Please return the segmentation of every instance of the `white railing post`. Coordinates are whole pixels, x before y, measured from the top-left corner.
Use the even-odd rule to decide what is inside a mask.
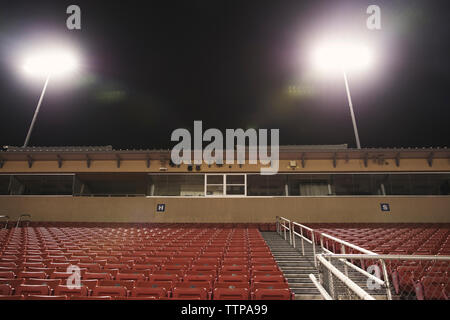
[[[390,283],[385,262],[383,259],[380,259],[380,261],[382,265],[384,281],[384,283],[386,287],[386,291],[388,299],[388,300],[392,300],[392,296],[390,288]]]
[[[316,269],[317,267],[317,261],[316,254],[315,239],[314,232],[315,231],[311,230],[312,243],[313,247],[314,262]]]
[[[292,229],[292,224],[290,220],[289,222],[289,233],[290,243],[292,246],[293,242],[292,237],[293,236]]]
[[[304,244],[303,233],[303,229],[304,228],[300,227],[301,238],[302,252],[303,257],[305,255]]]
[[[295,235],[295,227],[293,222],[292,225],[292,244],[294,248],[296,248]]]

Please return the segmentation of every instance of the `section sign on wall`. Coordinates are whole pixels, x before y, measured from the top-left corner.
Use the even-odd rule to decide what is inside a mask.
[[[157,206],[156,211],[159,212],[165,212],[165,204],[157,204]]]
[[[380,205],[381,207],[381,211],[384,212],[390,212],[390,207],[389,203],[381,203]]]

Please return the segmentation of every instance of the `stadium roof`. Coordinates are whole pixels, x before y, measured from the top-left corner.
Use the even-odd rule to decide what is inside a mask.
[[[115,149],[111,146],[61,147],[11,147],[9,146],[0,151],[0,162],[11,161],[51,161],[76,160],[169,160],[171,151],[167,149]],[[318,145],[306,146],[298,145],[280,146],[279,160],[329,159],[363,159],[367,161],[369,159],[395,159],[399,161],[406,158],[427,159],[431,164],[433,159],[438,158],[450,159],[450,151],[447,147],[441,148],[366,148],[360,149],[348,148],[346,144],[339,145]]]

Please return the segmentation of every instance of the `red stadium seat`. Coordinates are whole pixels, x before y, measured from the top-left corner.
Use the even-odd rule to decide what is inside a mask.
[[[95,273],[91,272],[86,272],[82,278],[86,280],[92,279],[99,280],[111,280],[111,274],[108,272]]]
[[[175,286],[172,293],[173,298],[177,298],[177,299],[181,298],[198,299],[204,300],[208,299],[208,293],[206,289],[207,288],[198,288],[200,287],[194,288],[187,288],[179,287]]]
[[[177,282],[179,277],[175,274],[151,274],[148,280],[154,282]]]
[[[86,296],[88,295],[88,291],[87,287],[83,286],[82,286],[79,288],[69,288],[68,286],[62,285],[58,285],[54,290],[54,294],[57,295],[65,295],[70,297],[71,296],[77,295],[78,296]]]
[[[65,295],[30,295],[25,297],[26,300],[66,300],[69,298]]]
[[[12,293],[12,287],[10,285],[6,284],[0,284],[0,295],[11,295]]]
[[[231,275],[219,275],[218,280],[219,283],[224,283],[222,282],[229,283],[248,283],[248,276],[244,274],[235,274]]]
[[[49,286],[45,285],[29,285],[21,284],[16,288],[15,293],[17,295],[25,295],[23,296],[32,295],[50,295],[50,290]]]
[[[99,280],[99,282],[98,286],[115,286],[124,287],[128,290],[129,290],[133,289],[135,285],[135,281],[133,280]]]
[[[167,282],[161,281],[154,282],[152,281],[137,281],[135,284],[135,288],[147,287],[154,288],[163,288],[168,292],[172,290],[173,286],[174,283],[170,281],[165,281]]]
[[[26,279],[24,282],[24,284],[35,285],[46,285],[53,289],[57,286],[61,284],[62,280],[60,279],[36,279],[30,278],[32,279]]]
[[[93,289],[92,296],[109,296],[114,297],[119,296],[123,296],[123,297],[127,296],[127,290],[125,287],[117,286],[97,286],[97,287]]]
[[[150,287],[135,287],[135,288],[131,290],[131,296],[134,297],[151,297],[160,298],[167,297],[167,289],[163,287],[158,287],[154,288]]]
[[[249,298],[249,292],[247,288],[233,288],[235,289],[227,288],[215,288],[213,292],[213,300],[248,300]]]
[[[23,300],[24,298],[24,296],[22,295],[0,295],[0,300]]]
[[[139,272],[133,273],[120,273],[120,272],[116,275],[115,279],[120,280],[130,280],[141,281],[146,279],[146,277],[144,273],[137,273]]]
[[[111,300],[113,299],[112,296],[73,296],[69,298],[71,299],[69,300]]]
[[[253,300],[291,300],[291,293],[289,289],[256,289],[253,298]]]
[[[281,283],[285,282],[285,279],[283,275],[256,275],[258,276],[254,276],[252,279],[253,282],[272,283]]]
[[[18,273],[17,277],[23,279],[28,279],[32,278],[39,279],[43,279],[47,278],[47,274],[44,272],[33,272],[23,271]]]

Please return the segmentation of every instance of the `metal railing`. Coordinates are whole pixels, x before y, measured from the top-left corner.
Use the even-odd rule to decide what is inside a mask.
[[[292,231],[290,219],[289,220],[285,218],[276,216],[277,220],[276,224],[277,226],[277,231],[280,235],[284,237],[285,240],[287,240],[287,231],[289,235],[289,242],[292,246],[292,234],[291,229]],[[287,226],[286,224],[287,222]]]
[[[20,224],[21,221],[28,221],[28,223],[31,219],[31,215],[29,214],[23,214],[21,215],[20,215],[18,219],[16,224],[16,228],[18,228]],[[28,220],[24,220],[23,218],[29,218]]]
[[[295,239],[296,236],[300,237],[301,240],[302,252],[303,257],[305,254],[304,241],[305,241],[312,245],[314,260],[315,266],[317,266],[316,255],[316,245],[314,239],[314,230],[308,227],[298,223],[292,221],[293,247],[296,248],[296,244]],[[300,233],[296,232],[295,229],[296,225],[300,229]],[[306,236],[309,231],[311,235],[311,239],[310,239]],[[308,232],[303,233],[304,230]]]
[[[316,231],[313,229],[299,223],[291,221],[286,218],[276,216],[277,231],[286,241],[289,236],[289,242],[295,249],[296,245],[296,237],[299,237],[301,241],[301,250],[303,257],[305,254],[305,241],[312,245],[313,251],[314,263],[316,267],[318,266],[317,257],[316,241],[318,236],[320,247],[320,253],[336,254],[329,245],[330,241],[334,244],[340,244],[340,253],[345,254],[351,252],[352,250],[365,255],[371,255],[378,256],[378,254],[327,234]],[[349,277],[349,268],[359,273],[385,288],[387,298],[391,300],[392,296],[387,269],[384,261],[380,259],[380,264],[382,268],[383,276],[383,280],[369,273],[365,270],[354,264],[352,259],[350,262],[343,258],[340,258],[340,262],[344,263],[344,271],[346,276]],[[296,226],[299,230],[295,230]],[[364,266],[362,262],[360,266]]]
[[[7,229],[10,217],[6,215],[0,215],[0,219],[6,219],[5,225],[3,229]]]
[[[309,274],[309,277],[313,283],[319,291],[322,296],[325,300],[333,300],[333,299],[328,293],[325,288],[324,288],[313,274]]]
[[[355,297],[364,300],[375,300],[375,298],[365,291],[346,275],[343,273],[330,262],[326,260],[322,254],[318,254],[317,257],[319,268],[321,272],[319,277],[323,277],[324,278],[328,276],[328,281],[320,281],[321,283],[326,282],[328,290],[332,299],[338,299],[342,296],[349,297]],[[327,290],[324,288],[325,292]]]
[[[433,286],[425,291],[421,284],[423,280],[427,275],[427,269],[434,267],[441,270],[448,270],[450,267],[450,256],[432,255],[391,255],[381,254],[377,255],[357,254],[334,254],[322,254],[321,256],[331,261],[342,260],[348,260],[361,259],[371,261],[372,266],[377,266],[375,262],[379,261],[381,266],[389,265],[395,290],[399,298],[404,299],[411,299],[411,297],[421,300],[427,298],[424,293],[428,293],[428,296],[438,296],[440,292],[430,292],[430,290],[440,290]],[[402,267],[407,267],[410,266],[415,269],[416,277],[411,278],[404,275],[398,279],[399,275],[397,271]],[[444,292],[450,283],[450,278],[443,276],[441,280],[442,291]],[[383,278],[389,280],[388,274],[383,272]],[[368,279],[373,280],[378,278],[371,275]],[[376,283],[380,284],[380,282],[374,281]],[[432,278],[436,277],[435,273]],[[401,289],[402,286],[407,288]],[[448,299],[448,296],[444,298]],[[437,299],[435,297],[431,299]]]

